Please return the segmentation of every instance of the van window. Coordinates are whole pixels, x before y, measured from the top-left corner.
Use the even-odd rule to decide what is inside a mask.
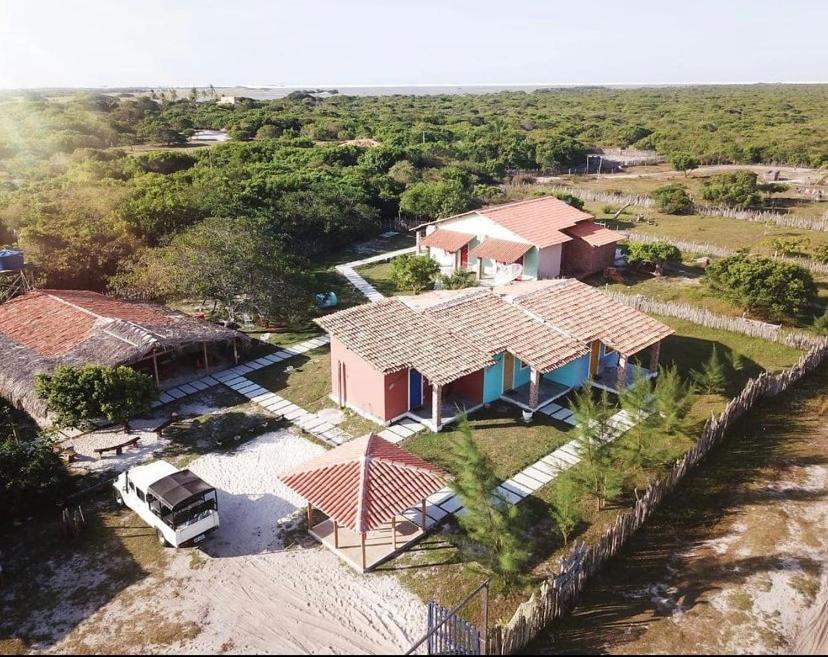
[[[130,491],[134,493],[135,491],[135,486],[133,482],[131,480],[129,483],[129,487]]]
[[[143,502],[145,502],[145,496],[142,490],[137,490],[137,497]]]

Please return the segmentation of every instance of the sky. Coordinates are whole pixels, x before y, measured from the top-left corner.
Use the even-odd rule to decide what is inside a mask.
[[[828,0],[525,0],[0,0],[0,88],[164,86],[313,86],[505,84],[637,84],[828,81]]]

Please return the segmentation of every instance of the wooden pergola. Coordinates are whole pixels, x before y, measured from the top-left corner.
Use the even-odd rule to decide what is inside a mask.
[[[448,480],[446,473],[375,434],[371,433],[344,444],[280,477],[284,483],[307,500],[308,528],[311,534],[365,572],[423,535],[428,528],[427,498],[444,488]],[[400,517],[405,522],[412,522],[408,512],[417,508],[419,529],[400,543]],[[357,565],[344,554],[343,534],[358,537],[359,556]],[[390,523],[391,540],[387,543],[368,540],[370,532],[387,532]],[[313,509],[321,510],[329,519],[313,526]],[[376,555],[370,562],[367,553],[370,548]]]

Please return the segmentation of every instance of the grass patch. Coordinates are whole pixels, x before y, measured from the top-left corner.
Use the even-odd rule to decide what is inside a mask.
[[[381,293],[386,296],[392,296],[410,294],[410,291],[400,290],[392,279],[392,267],[391,262],[380,262],[368,265],[356,269],[357,273],[361,276]]]
[[[522,421],[520,410],[512,405],[499,401],[472,414],[469,419],[475,441],[481,450],[495,465],[496,474],[503,479],[507,479],[518,471],[572,439],[568,425],[554,421],[541,414],[537,414],[530,425]],[[423,432],[406,439],[402,445],[406,449],[450,472],[457,472],[456,463],[453,454],[454,447],[461,435],[454,424],[438,433]]]
[[[250,373],[246,376],[252,381],[311,412],[317,411],[328,406],[331,388],[330,351],[328,345],[293,357],[289,360]]]

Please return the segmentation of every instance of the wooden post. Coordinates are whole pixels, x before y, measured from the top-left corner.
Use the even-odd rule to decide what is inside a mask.
[[[397,548],[397,521],[395,515],[392,519],[392,535],[393,549],[396,550]]]
[[[364,573],[366,569],[367,558],[366,560],[366,532],[361,532],[361,549],[362,569]]]
[[[416,243],[416,255],[420,255],[422,251],[421,244],[423,230],[417,230],[415,231]]]
[[[339,548],[338,524],[338,523],[334,518],[330,519],[332,520],[334,527],[334,544],[335,548]]]
[[[427,513],[426,515],[427,500],[423,499],[422,503],[421,516],[421,525],[424,532],[427,530]]]
[[[432,384],[432,421],[434,425],[434,431],[440,431],[442,420],[442,385]]]
[[[479,257],[477,258],[476,267],[476,278],[478,281],[482,278],[483,264],[483,259]]]
[[[529,404],[530,409],[534,411],[537,407],[539,403],[540,373],[536,369],[532,368],[530,371],[530,381]]]
[[[660,341],[652,345],[650,357],[650,365],[649,369],[654,372],[658,369],[660,354],[661,341]]]
[[[307,509],[307,522],[309,532],[312,527],[312,519],[313,509],[312,505],[308,502]]]
[[[235,337],[233,340],[233,346],[234,360],[235,364],[238,364],[239,358],[238,354],[237,341]]]
[[[206,341],[205,341],[203,342],[202,343],[203,348],[204,368],[205,370],[209,368],[209,363],[207,345]]]
[[[626,387],[627,379],[627,358],[624,354],[619,354],[619,359],[617,369],[617,389],[619,393]]]
[[[153,354],[152,358],[154,371],[155,380],[158,387],[160,387],[160,379],[157,360],[157,355]]]

